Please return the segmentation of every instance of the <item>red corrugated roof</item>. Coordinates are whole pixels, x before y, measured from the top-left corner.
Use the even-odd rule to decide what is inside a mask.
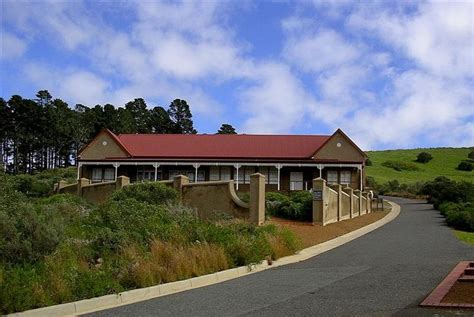
[[[218,158],[227,159],[231,158],[246,159],[264,159],[268,158],[293,159],[310,159],[315,152],[331,137],[327,135],[248,135],[244,134],[238,135],[209,135],[155,134],[120,134],[117,137],[130,154],[131,156],[141,158]]]

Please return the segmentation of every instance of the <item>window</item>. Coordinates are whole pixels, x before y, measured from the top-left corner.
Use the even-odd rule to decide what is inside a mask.
[[[290,172],[290,190],[303,190],[303,172]]]
[[[115,169],[113,168],[105,168],[104,171],[104,181],[114,181],[115,179]]]
[[[345,185],[349,185],[351,182],[351,171],[350,171],[345,170],[340,172],[340,183]]]
[[[246,166],[238,169],[238,183],[241,184],[249,184],[250,182],[250,175],[255,173],[255,167],[252,167]],[[237,177],[235,177],[236,182],[237,181]]]
[[[269,169],[269,173],[268,182],[270,184],[278,184],[278,172],[277,168],[270,167]]]
[[[92,171],[92,182],[101,182],[102,180],[102,168],[93,168]]]
[[[209,178],[210,181],[215,181],[220,180],[219,169],[219,167],[210,167],[210,171]]]
[[[230,180],[231,178],[231,171],[230,167],[226,166],[219,167],[215,166],[211,167],[210,166],[210,170],[209,179],[211,181],[226,180]]]
[[[250,182],[250,175],[255,173],[255,169],[254,167],[250,167],[246,166],[247,167],[244,167],[245,176],[244,177],[244,182],[245,184],[249,184]]]
[[[188,177],[190,182],[195,182],[195,170],[170,170],[169,173],[169,178],[170,180],[174,179],[175,176],[179,175],[183,175],[187,177]],[[200,182],[205,180],[205,172],[202,170],[198,170],[197,181],[199,181]]]
[[[137,172],[137,181],[154,181],[155,177],[155,173],[154,169],[138,169]],[[158,181],[158,176],[157,179]]]
[[[278,184],[278,170],[274,167],[259,167],[258,172],[264,175],[266,184]]]
[[[328,170],[327,173],[327,183],[331,185],[339,183],[338,182],[338,172],[335,170]]]
[[[231,168],[228,166],[224,166],[226,167],[221,167],[221,171],[220,169],[221,174],[220,176],[221,180],[230,180],[231,178]]]
[[[115,179],[115,169],[113,168],[106,168],[98,167],[92,169],[92,182],[94,183],[106,181],[114,181]]]

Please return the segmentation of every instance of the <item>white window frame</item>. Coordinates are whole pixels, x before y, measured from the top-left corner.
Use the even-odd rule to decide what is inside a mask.
[[[327,170],[327,182],[329,185],[333,185],[338,184],[338,171],[336,170]]]
[[[348,170],[344,170],[340,171],[340,184],[345,185],[349,185],[351,184],[352,172]]]

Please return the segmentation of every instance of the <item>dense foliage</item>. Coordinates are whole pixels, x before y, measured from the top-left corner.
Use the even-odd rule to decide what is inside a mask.
[[[267,214],[288,219],[307,221],[312,221],[312,197],[310,192],[306,191],[297,191],[286,194],[275,192],[270,192],[266,193],[266,208]]]
[[[449,225],[459,230],[474,231],[474,184],[467,182],[456,182],[444,177],[439,177],[434,180],[425,184],[421,190],[422,193],[428,195],[429,202],[433,203],[435,207],[440,210],[442,214],[446,216],[446,220]]]
[[[415,171],[419,170],[419,167],[414,164],[408,162],[398,161],[386,161],[382,163],[382,166],[386,167],[391,168],[397,171]]]
[[[426,152],[422,152],[418,154],[417,157],[416,161],[420,163],[427,163],[433,159],[433,157],[430,153]]]
[[[234,219],[199,220],[193,211],[176,204],[176,191],[158,183],[147,183],[129,186],[113,194],[110,199],[100,206],[89,205],[78,197],[63,194],[46,197],[29,197],[24,193],[17,190],[17,177],[1,173],[0,178],[0,307],[0,313],[7,313],[119,292],[125,290],[178,280],[261,261],[266,258],[276,258],[294,253],[299,246],[299,242],[291,232],[272,225],[259,227]]]
[[[463,161],[464,162],[460,162],[457,168],[458,170],[463,171],[472,171],[473,169],[473,165],[472,163]]]
[[[193,124],[190,108],[185,100],[175,99],[167,109],[160,106],[149,108],[144,99],[138,98],[127,103],[122,107],[116,107],[110,104],[91,107],[79,104],[72,108],[66,103],[60,99],[54,99],[46,89],[36,93],[36,99],[25,99],[18,95],[14,95],[7,101],[0,97],[0,166],[4,166],[9,173],[31,173],[35,171],[68,166],[74,164],[79,149],[88,142],[102,129],[107,128],[116,133],[196,133]]]

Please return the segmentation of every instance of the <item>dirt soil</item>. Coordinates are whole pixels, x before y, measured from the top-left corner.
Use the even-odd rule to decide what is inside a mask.
[[[457,281],[442,300],[441,302],[444,303],[469,304],[474,304],[474,282]]]
[[[332,239],[360,228],[372,223],[386,216],[390,212],[386,211],[378,211],[347,220],[330,224],[323,227],[321,224],[312,225],[311,223],[291,220],[274,217],[271,218],[270,223],[273,223],[277,225],[286,227],[294,232],[300,237],[303,243],[303,248],[318,244]]]

